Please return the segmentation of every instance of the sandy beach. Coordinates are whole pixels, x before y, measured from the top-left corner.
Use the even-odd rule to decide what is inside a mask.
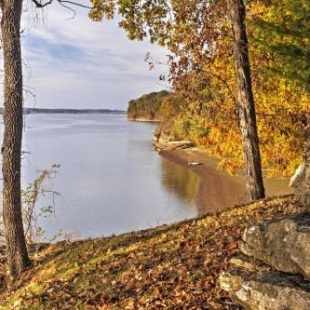
[[[198,209],[199,215],[226,209],[236,205],[248,202],[245,193],[245,184],[244,179],[241,175],[237,176],[229,175],[225,170],[217,170],[218,160],[201,151],[190,148],[191,149],[177,150],[164,150],[160,151],[160,155],[167,159],[192,171],[198,175],[200,179],[200,184],[198,192],[195,199],[195,202]],[[285,179],[275,178],[264,179],[266,197],[279,196],[292,193],[292,189],[288,187],[289,181],[288,177]],[[193,161],[201,163],[200,165],[192,166],[189,165],[189,161]]]

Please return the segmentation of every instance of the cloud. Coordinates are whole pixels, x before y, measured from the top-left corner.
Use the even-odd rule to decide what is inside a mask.
[[[51,5],[47,10],[41,11],[29,9],[24,13],[22,26],[23,30],[23,40],[24,78],[25,88],[29,90],[36,95],[36,101],[31,100],[31,96],[26,97],[26,106],[46,107],[107,108],[116,108],[125,109],[129,100],[151,91],[157,91],[165,87],[158,81],[158,76],[167,71],[167,67],[160,67],[153,71],[149,71],[148,66],[144,61],[145,53],[150,52],[154,58],[164,61],[167,51],[146,41],[142,42],[133,42],[127,39],[125,32],[118,28],[117,20],[97,23],[90,20],[87,15],[87,10],[78,9],[76,17],[72,20],[72,12],[56,5]]]

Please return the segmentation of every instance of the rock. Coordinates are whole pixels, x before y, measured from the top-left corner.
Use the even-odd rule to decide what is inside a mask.
[[[261,260],[280,271],[301,274],[310,279],[310,212],[305,212],[300,214],[259,224],[246,229],[243,235],[243,242],[240,242],[240,249],[245,254]]]
[[[306,310],[310,309],[310,282],[303,279],[303,277],[299,275],[290,275],[279,272],[268,270],[267,266],[258,272],[244,268],[232,266],[229,270],[221,275],[219,279],[221,288],[229,293],[234,302],[239,304],[249,310],[282,310],[286,309],[293,310]]]
[[[249,310],[306,310],[310,309],[310,212],[304,212],[297,215],[278,219],[265,222],[252,226],[245,230],[241,241],[239,247],[244,254],[234,257],[230,261],[230,266],[228,270],[220,275],[219,280],[221,288],[229,293],[234,302],[239,304]]]
[[[309,161],[304,160],[297,169],[292,177],[290,181],[290,186],[295,189],[295,193],[296,195],[299,199],[306,207],[310,208],[310,161],[308,160]]]
[[[230,259],[230,265],[231,265],[238,268],[245,269],[248,271],[262,273],[270,270],[270,266],[262,262],[241,254],[237,254],[239,255],[236,255]]]
[[[195,147],[196,145],[194,142],[186,140],[171,140],[171,137],[168,135],[161,133],[160,136],[154,136],[153,138],[153,142],[154,146],[158,149],[165,150],[178,150],[190,148]]]
[[[183,140],[179,141],[169,141],[168,144],[172,149],[179,149],[190,148],[195,146],[195,143],[191,141]]]

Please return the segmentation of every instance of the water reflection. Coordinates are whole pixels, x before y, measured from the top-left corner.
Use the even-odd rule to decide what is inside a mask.
[[[192,208],[195,207],[194,199],[196,195],[199,188],[199,178],[196,174],[189,170],[179,165],[177,165],[167,160],[162,158],[161,165],[161,173],[162,171],[161,181],[164,188],[168,191],[174,194],[179,201],[188,203],[185,205]]]

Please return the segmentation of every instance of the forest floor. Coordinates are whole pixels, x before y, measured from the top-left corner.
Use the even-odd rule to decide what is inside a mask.
[[[138,309],[241,309],[231,301],[225,292],[220,289],[218,279],[220,273],[228,268],[230,258],[239,253],[238,242],[241,238],[244,228],[260,221],[300,212],[302,208],[292,195],[278,198],[267,199],[250,204],[237,206],[214,214],[142,231],[104,238],[71,242],[62,242],[52,245],[32,254],[33,267],[23,275],[19,281],[9,286],[4,284],[0,296],[0,309]],[[2,269],[2,281],[5,271]]]

